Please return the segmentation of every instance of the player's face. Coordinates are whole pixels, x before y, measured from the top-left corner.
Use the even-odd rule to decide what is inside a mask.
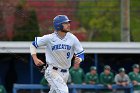
[[[63,26],[63,31],[68,32],[70,31],[70,22],[66,22],[62,24]]]
[[[96,74],[96,70],[91,70],[91,74]]]
[[[108,69],[104,70],[104,71],[106,75],[110,74],[110,70]]]
[[[77,68],[78,69],[80,65],[78,63],[74,63],[74,68]]]
[[[119,72],[120,76],[124,76],[125,74],[125,72],[121,72],[120,74]]]
[[[134,68],[134,72],[138,72],[137,73],[139,72],[139,68]]]

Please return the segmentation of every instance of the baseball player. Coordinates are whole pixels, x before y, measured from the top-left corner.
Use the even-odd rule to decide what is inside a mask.
[[[37,58],[36,51],[37,48],[41,46],[45,46],[46,52],[45,54],[46,58],[46,63],[48,66],[46,70],[45,71],[45,78],[48,82],[51,87],[49,93],[68,93],[68,88],[66,84],[67,81],[69,76],[69,69],[71,65],[71,60],[74,54],[75,56],[74,62],[79,63],[83,61],[84,59],[84,51],[78,39],[71,33],[70,32],[70,24],[71,20],[65,15],[58,15],[53,19],[53,23],[55,31],[51,34],[45,35],[42,37],[35,37],[35,42],[34,40],[30,46],[30,51],[34,61],[35,65],[40,66],[44,64],[41,60]]]

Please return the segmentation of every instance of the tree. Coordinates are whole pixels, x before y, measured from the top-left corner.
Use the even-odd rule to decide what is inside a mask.
[[[139,26],[140,22],[140,11],[139,13],[140,9],[139,6],[140,8],[140,0],[131,0],[130,3],[130,27],[131,37],[131,41],[136,41],[136,42],[140,41],[140,35],[139,37],[140,33],[140,27],[139,29],[140,25]]]
[[[109,0],[108,1],[104,0],[95,0],[93,1],[89,0],[85,2],[79,2],[77,13],[77,18],[78,18],[80,22],[82,27],[86,28],[89,34],[89,36],[88,40],[91,41],[91,40],[96,41],[119,41],[120,39],[120,3],[119,1]]]
[[[34,40],[34,37],[40,35],[39,28],[37,20],[37,17],[35,11],[32,9],[25,8],[23,4],[19,4],[16,9],[15,15],[15,19],[16,18],[14,27],[15,29],[15,35],[13,39],[13,40],[18,41],[26,41],[30,40],[28,41]]]

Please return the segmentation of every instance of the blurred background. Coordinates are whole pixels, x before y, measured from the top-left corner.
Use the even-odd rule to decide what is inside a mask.
[[[52,21],[55,16],[59,14],[64,14],[70,17],[70,18],[73,22],[71,24],[71,28],[73,33],[82,41],[121,41],[121,24],[127,28],[125,29],[128,29],[130,33],[130,41],[134,41],[137,42],[140,40],[139,33],[140,33],[139,28],[140,17],[139,6],[140,8],[139,0],[129,0],[124,1],[124,2],[128,2],[128,6],[127,3],[123,4],[123,0],[0,0],[0,40],[3,41],[32,41],[34,38],[34,36],[40,36],[53,32],[53,30]],[[125,25],[128,24],[128,27]],[[122,12],[125,11],[125,13]],[[130,20],[131,22],[128,21]]]
[[[140,40],[140,30],[139,32],[140,26],[140,0],[0,0],[0,41],[5,43],[14,42],[29,42],[34,41],[34,36],[40,36],[54,32],[53,25],[53,19],[56,15],[63,14],[68,16],[72,20],[71,25],[71,32],[76,35],[81,42],[139,42]],[[8,52],[4,53],[0,52],[0,84],[4,86],[8,93],[12,93],[13,83],[29,84],[38,84],[43,76],[34,66],[31,62],[31,57],[29,53],[16,53],[4,47],[1,47],[0,51],[1,50],[5,50]],[[117,73],[119,67],[125,67],[127,74],[132,70],[131,66],[136,63],[139,64],[140,60],[139,54],[131,53],[109,53],[111,54],[105,53],[98,53],[98,73],[101,73],[103,70],[103,66],[107,64],[111,66],[113,73]],[[95,53],[86,53],[85,57],[85,61],[81,64],[81,68],[83,68],[85,73],[89,72],[89,67],[95,65],[96,58]],[[45,61],[44,53],[38,53],[39,58]],[[15,44],[11,46],[16,46]],[[2,42],[0,45],[2,46]]]

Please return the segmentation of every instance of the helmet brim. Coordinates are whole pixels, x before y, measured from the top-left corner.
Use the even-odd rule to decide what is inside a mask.
[[[61,23],[70,22],[71,22],[71,20],[66,20]]]

